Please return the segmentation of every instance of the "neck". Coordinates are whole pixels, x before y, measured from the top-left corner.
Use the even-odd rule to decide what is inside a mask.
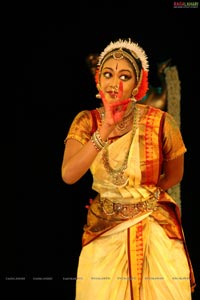
[[[129,105],[126,113],[124,116],[122,121],[129,117],[133,112],[134,108],[134,104],[131,103],[130,106]]]

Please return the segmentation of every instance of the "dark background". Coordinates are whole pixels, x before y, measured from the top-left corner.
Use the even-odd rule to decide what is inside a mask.
[[[197,151],[199,120],[197,108],[199,99],[199,50],[198,46],[199,8],[174,8],[173,1],[143,2],[138,3],[133,1],[119,2],[83,2],[63,5],[31,4],[21,7],[17,6],[15,15],[11,27],[11,41],[14,60],[13,69],[15,90],[14,105],[16,112],[15,127],[7,143],[9,150],[9,162],[11,166],[7,172],[9,180],[6,221],[4,222],[5,234],[5,249],[1,279],[9,292],[18,287],[22,296],[27,286],[33,295],[37,295],[38,288],[42,288],[44,294],[55,292],[58,299],[74,300],[75,281],[78,258],[81,248],[82,227],[86,219],[86,205],[93,194],[91,190],[91,178],[89,173],[75,185],[68,186],[62,182],[60,170],[64,148],[64,140],[71,122],[76,113],[83,109],[95,108],[99,104],[95,97],[96,91],[92,75],[86,63],[86,57],[91,53],[98,53],[113,39],[132,37],[144,48],[149,58],[150,66],[150,82],[154,87],[160,84],[156,75],[156,63],[171,58],[173,64],[177,66],[181,83],[181,128],[187,151],[185,158],[185,174],[181,186],[182,220],[188,247],[198,284],[200,267],[198,233],[199,226],[198,205],[199,200],[198,185],[199,156]],[[192,298],[197,300],[198,288]]]

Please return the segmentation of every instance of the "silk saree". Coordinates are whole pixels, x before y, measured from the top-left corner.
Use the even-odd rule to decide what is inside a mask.
[[[174,120],[169,114],[153,107],[137,104],[137,109],[140,116],[136,129],[129,132],[108,144],[107,149],[100,151],[91,166],[91,171],[93,178],[92,188],[98,193],[88,209],[87,222],[83,229],[82,245],[77,272],[76,291],[76,300],[178,300],[191,300],[191,294],[195,285],[195,281],[191,262],[188,252],[181,223],[180,210],[174,199],[166,192],[159,190],[157,186],[158,179],[162,172],[162,161],[173,159],[187,151],[179,130]],[[73,138],[84,144],[88,141],[96,127],[101,125],[101,110],[97,109],[93,111],[84,111],[78,114],[72,124],[66,139]],[[112,170],[119,170],[127,154],[127,165],[125,171],[116,177]],[[109,163],[112,167],[111,171],[106,170],[105,160],[109,158]]]

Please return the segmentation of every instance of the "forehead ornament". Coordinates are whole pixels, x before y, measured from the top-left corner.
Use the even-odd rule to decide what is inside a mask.
[[[107,54],[104,58],[101,63],[101,66],[103,66],[104,62],[109,58],[111,57],[116,60],[120,60],[125,58],[126,59],[131,63],[134,68],[136,75],[137,82],[139,82],[140,76],[140,71],[141,67],[139,67],[139,65],[136,61],[136,59],[138,59],[137,55],[134,52],[134,57],[126,51],[121,48],[116,50],[114,50]]]
[[[134,57],[136,60],[139,59],[141,63],[142,67],[145,71],[148,71],[149,65],[147,56],[145,52],[138,44],[134,42],[129,38],[128,40],[124,40],[120,39],[115,42],[112,42],[100,53],[97,65],[100,66],[101,66],[106,57],[108,57],[109,53],[113,52],[114,51],[122,51],[126,50],[126,53],[131,53],[128,55],[132,56],[132,60]],[[118,53],[117,56],[119,55]]]

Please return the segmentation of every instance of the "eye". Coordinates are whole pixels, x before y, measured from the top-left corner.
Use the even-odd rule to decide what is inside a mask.
[[[124,81],[128,81],[131,77],[132,76],[124,74],[120,76],[120,80]]]
[[[112,74],[109,72],[104,72],[103,75],[105,78],[111,78]]]

